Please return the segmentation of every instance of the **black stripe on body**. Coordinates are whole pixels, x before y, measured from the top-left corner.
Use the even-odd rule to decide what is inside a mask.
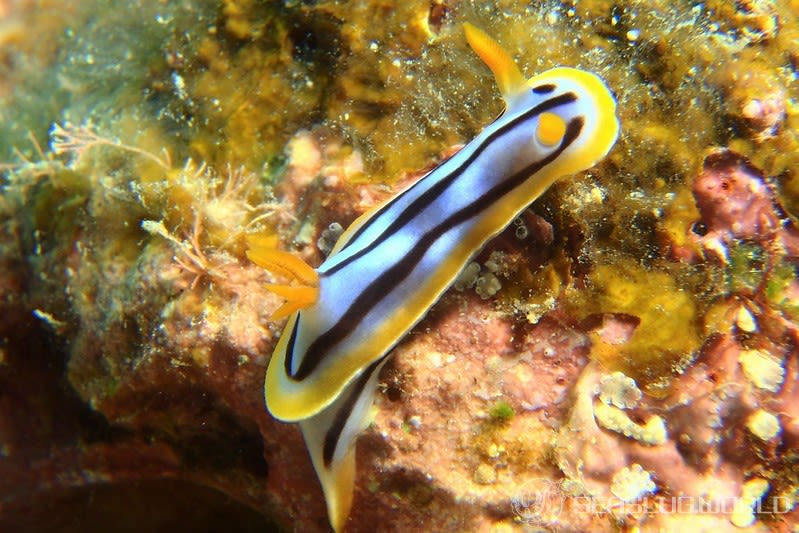
[[[291,332],[286,348],[286,356],[284,360],[284,368],[287,375],[291,376],[292,356],[295,350],[296,339],[299,328],[299,323],[302,315],[298,315]]]
[[[380,242],[388,235],[394,234],[438,198],[474,161],[480,154],[498,138],[515,128],[518,124],[556,107],[574,102],[578,98],[572,93],[565,93],[541,103],[515,118],[491,134],[478,146],[474,150],[471,155],[447,176],[439,181],[407,207],[375,238],[373,242]],[[399,195],[386,204],[380,213],[377,213],[354,233],[347,244],[337,254],[341,254],[349,245],[357,240],[401,195]],[[331,275],[361,257],[369,251],[371,247],[367,246],[325,271],[321,272],[320,276]],[[440,165],[424,178],[425,179],[438,170]]]
[[[553,84],[543,84],[532,88],[532,92],[539,95],[544,94],[548,94],[554,91],[557,87]]]
[[[370,365],[357,380],[353,385],[349,395],[336,413],[332,424],[325,434],[323,449],[323,461],[326,468],[330,467],[339,440],[342,432],[357,401],[370,379],[372,374],[381,363],[385,357],[385,355]]]
[[[354,299],[338,321],[326,331],[315,338],[308,348],[296,374],[286,373],[292,380],[301,381],[307,378],[322,362],[328,350],[346,338],[364,318],[387,295],[387,287],[396,287],[412,273],[427,251],[440,237],[453,228],[480,214],[486,207],[493,204],[557,158],[562,152],[570,146],[579,135],[585,122],[580,116],[571,120],[567,126],[564,136],[558,149],[542,159],[531,164],[501,182],[481,196],[451,215],[435,228],[420,237],[412,249],[399,261],[379,275]],[[294,353],[288,352],[286,370],[291,368],[289,358]]]

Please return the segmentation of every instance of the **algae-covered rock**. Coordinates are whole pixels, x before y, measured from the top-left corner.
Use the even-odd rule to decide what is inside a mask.
[[[665,2],[380,2],[212,0],[65,3],[26,0],[0,3],[0,451],[0,527],[126,529],[148,515],[153,530],[178,520],[186,528],[327,531],[324,499],[297,428],[270,418],[263,402],[263,374],[283,324],[269,319],[281,300],[264,288],[278,279],[246,260],[246,242],[268,243],[318,264],[350,221],[417,181],[430,167],[454,154],[502,109],[493,79],[466,44],[461,27],[467,20],[490,31],[530,76],[554,65],[576,66],[602,75],[616,95],[623,136],[606,160],[590,171],[557,184],[473,259],[456,284],[400,345],[381,376],[373,421],[359,442],[355,497],[347,531],[556,530],[795,528],[799,431],[799,230],[799,126],[796,77],[799,4],[795,0],[689,3]],[[674,509],[671,498],[694,498],[704,512]],[[176,516],[164,507],[192,509]]]

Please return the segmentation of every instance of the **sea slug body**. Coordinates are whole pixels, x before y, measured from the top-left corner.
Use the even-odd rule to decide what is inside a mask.
[[[578,69],[558,66],[526,81],[515,63],[500,46],[475,26],[464,25],[468,42],[492,71],[506,103],[506,111],[462,149],[403,192],[359,217],[340,237],[327,259],[315,270],[286,253],[252,243],[247,255],[256,263],[300,283],[268,286],[288,301],[275,314],[290,318],[270,360],[265,381],[266,406],[274,417],[287,422],[299,422],[315,468],[323,486],[331,523],[336,532],[342,529],[351,507],[354,478],[354,441],[367,419],[379,371],[389,352],[426,313],[486,242],[505,228],[558,178],[588,169],[604,158],[618,138],[619,124],[615,114],[616,102],[600,77]]]

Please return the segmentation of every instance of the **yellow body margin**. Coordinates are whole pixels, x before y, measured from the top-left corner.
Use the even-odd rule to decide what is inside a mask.
[[[345,458],[341,460],[340,464],[335,465],[334,469],[320,478],[326,498],[326,503],[329,520],[335,532],[341,532],[352,508],[356,461],[354,445],[347,453]]]
[[[578,82],[586,91],[586,95],[593,100],[593,108],[596,114],[594,120],[600,127],[595,130],[589,142],[583,143],[584,147],[580,153],[569,158],[568,164],[560,164],[558,172],[562,175],[572,174],[589,168],[605,157],[617,140],[620,132],[620,125],[616,113],[616,101],[603,80],[596,74],[575,68],[569,67],[555,67],[529,79],[528,86],[533,87],[566,78],[570,78]]]

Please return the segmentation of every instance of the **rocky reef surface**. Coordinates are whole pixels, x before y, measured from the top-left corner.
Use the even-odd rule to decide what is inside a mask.
[[[727,2],[303,2],[266,3],[247,0],[75,2],[0,0],[0,516],[0,530],[73,531],[144,528],[326,531],[325,503],[298,429],[270,418],[263,405],[263,374],[282,325],[268,319],[281,300],[263,288],[273,277],[245,259],[245,238],[267,240],[317,265],[355,216],[413,182],[476,133],[501,110],[492,79],[465,45],[460,25],[468,20],[490,31],[531,74],[562,63],[595,71],[608,81],[618,98],[622,137],[606,161],[590,171],[557,184],[474,259],[454,286],[396,349],[381,377],[373,422],[359,439],[356,494],[348,531],[436,531],[795,530],[799,525],[799,228],[799,4],[794,0]]]

